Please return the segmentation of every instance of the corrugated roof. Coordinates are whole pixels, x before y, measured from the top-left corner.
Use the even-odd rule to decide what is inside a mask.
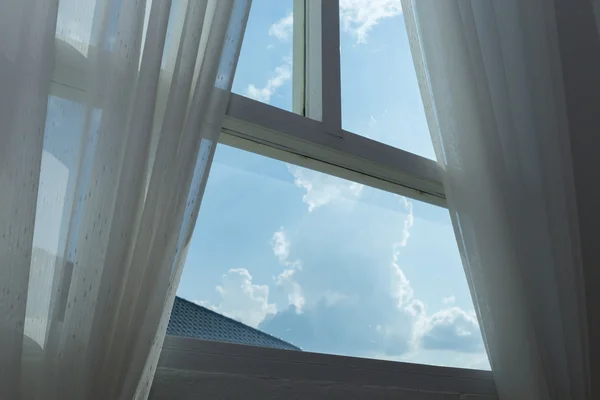
[[[176,297],[167,329],[167,334],[172,335],[239,344],[290,350],[301,350],[298,347],[258,330],[199,305],[179,297]]]

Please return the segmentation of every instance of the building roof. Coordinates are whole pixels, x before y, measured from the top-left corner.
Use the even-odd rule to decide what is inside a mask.
[[[187,337],[224,342],[256,346],[290,350],[302,350],[291,344],[251,327],[182,298],[176,297],[167,329],[167,335]]]

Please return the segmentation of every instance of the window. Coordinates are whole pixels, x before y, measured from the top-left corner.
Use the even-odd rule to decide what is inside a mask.
[[[407,35],[399,1],[364,2],[341,1],[340,6],[341,82],[342,126],[347,130],[431,159],[435,159],[411,54]]]
[[[254,2],[238,67],[236,85],[263,70],[262,62],[243,55],[264,53],[264,42],[252,33],[254,29],[278,26],[284,16],[292,17],[286,23],[295,29],[294,54],[295,77],[292,85],[295,115],[288,106],[273,107],[247,99],[240,88],[231,98],[179,288],[174,311],[175,321],[194,307],[228,325],[203,333],[213,340],[330,354],[478,369],[490,369],[447,210],[439,171],[434,157],[402,19],[395,2],[382,2],[386,18],[363,21],[362,7],[375,7],[374,3],[295,0],[293,15],[266,11],[264,1]],[[372,90],[359,62],[363,62],[375,74],[376,63],[387,59],[363,60],[365,54],[377,53],[385,35],[402,35],[401,45],[389,56],[393,68],[412,68],[406,80],[394,80],[394,75],[374,78],[376,85]],[[404,126],[386,138],[364,128],[386,110],[386,103],[391,108],[384,127]],[[281,85],[268,92],[271,100],[284,93],[289,102],[289,89]],[[406,92],[408,97],[394,98],[392,90]],[[408,114],[413,118],[404,125],[397,120]],[[385,79],[392,79],[397,86],[391,88]],[[176,336],[185,323],[170,332]],[[346,66],[340,79],[340,61]],[[359,98],[364,93],[369,107]]]
[[[207,339],[293,350],[488,370],[488,363],[446,207],[440,171],[435,162],[398,0],[372,1],[296,0],[254,0],[223,126],[179,290],[173,314],[197,317],[194,328],[174,321],[169,334],[186,334],[185,329],[202,330]],[[77,38],[90,32],[74,32],[64,20],[57,49],[53,94],[49,107],[50,111],[78,113],[78,91],[85,87],[86,50]],[[59,136],[47,137],[45,151],[71,161]],[[171,18],[178,18],[178,2],[174,2]],[[172,58],[166,57],[162,67],[167,71]],[[73,182],[69,175],[63,186]],[[64,241],[64,231],[57,238]],[[394,44],[388,38],[399,38]]]
[[[239,94],[274,106],[288,111],[292,110],[293,12],[293,0],[254,0],[252,4],[234,81],[232,91]]]
[[[489,368],[486,356],[447,211],[442,208],[219,144],[215,157],[178,293],[182,297],[272,335],[305,351],[470,368]]]

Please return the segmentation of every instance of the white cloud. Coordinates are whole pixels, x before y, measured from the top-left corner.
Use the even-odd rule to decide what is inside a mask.
[[[305,304],[305,300],[301,286],[294,280],[294,276],[297,271],[302,269],[302,264],[300,260],[290,260],[290,242],[287,237],[284,228],[282,227],[273,234],[271,242],[273,253],[281,264],[288,267],[275,278],[276,284],[284,289],[287,293],[289,305],[293,305],[297,313],[302,313]]]
[[[266,103],[268,103],[275,92],[289,80],[292,78],[292,68],[290,59],[286,58],[283,64],[275,68],[275,71],[269,79],[264,87],[260,88],[253,84],[249,84],[247,88],[247,95],[251,98]]]
[[[286,235],[285,231],[283,227],[282,227],[277,231],[273,234],[271,241],[272,249],[273,253],[281,264],[299,269],[303,266],[300,260],[290,260],[290,243]]]
[[[410,230],[414,223],[414,219],[412,206],[412,202],[408,201],[406,197],[402,197],[404,207],[408,212],[408,213],[403,222],[403,227],[401,240],[394,245],[392,266],[393,276],[392,280],[393,288],[393,295],[397,300],[397,305],[400,309],[412,300],[414,292],[409,281],[400,267],[399,264],[400,249],[406,247],[410,234]]]
[[[342,28],[347,32],[356,37],[357,43],[366,43],[370,30],[383,19],[400,15],[402,11],[400,0],[340,0],[340,12]]]
[[[290,39],[292,35],[293,29],[293,14],[291,11],[290,13],[276,22],[270,26],[268,33],[271,36],[276,38],[281,41],[286,41]]]
[[[413,328],[413,345],[424,349],[437,350],[452,350],[464,352],[479,352],[483,350],[483,344],[480,334],[479,325],[474,311],[467,312],[458,307],[454,306],[440,310],[428,316],[424,312],[416,318]]]
[[[401,247],[405,247],[407,245],[410,234],[410,230],[414,223],[413,206],[412,202],[408,201],[406,197],[402,197],[404,206],[408,213],[408,214],[404,221],[404,225],[402,234],[402,238],[399,244]]]
[[[330,307],[343,303],[348,304],[357,304],[358,302],[356,298],[345,294],[334,291],[328,290],[323,295],[323,299],[325,300],[325,304]]]
[[[397,307],[407,314],[413,317],[412,334],[411,340],[413,349],[439,350],[451,350],[468,353],[481,352],[483,347],[477,319],[473,311],[467,312],[456,306],[452,306],[456,300],[454,296],[444,298],[443,303],[451,307],[440,310],[428,316],[424,303],[414,297],[414,291],[408,279],[399,265],[400,249],[406,247],[414,221],[412,203],[403,197],[404,206],[408,213],[404,221],[401,241],[394,245],[392,267],[392,295],[397,301]]]
[[[398,252],[394,252],[392,267],[393,273],[392,283],[393,287],[392,291],[392,295],[397,301],[397,307],[400,308],[408,304],[409,301],[413,299],[414,291],[409,281],[404,273],[397,263],[398,259]]]
[[[191,301],[197,305],[207,308],[208,308],[214,311],[217,311],[217,307],[204,300],[195,299]]]
[[[456,300],[455,296],[451,295],[451,296],[444,297],[443,301],[442,299],[443,304],[448,305],[452,305],[454,304]]]
[[[219,304],[215,306],[203,301],[195,301],[196,303],[227,316],[238,320],[248,325],[256,328],[268,315],[277,313],[276,305],[268,302],[269,292],[269,287],[265,285],[252,284],[252,277],[248,270],[244,268],[238,268],[230,270],[222,276],[222,283],[216,287],[217,292],[221,295],[221,300]]]
[[[289,304],[294,306],[297,314],[303,313],[302,312],[305,304],[305,300],[301,286],[294,280],[294,276],[297,270],[293,269],[285,269],[276,279],[276,284],[283,287],[287,291],[288,295],[288,300]]]
[[[289,256],[290,250],[290,243],[286,236],[285,232],[282,227],[279,231],[277,231],[273,234],[271,242],[274,255],[278,258],[279,262],[283,264],[287,263],[287,260]]]
[[[289,256],[290,243],[287,239],[282,227],[280,230],[275,232],[272,237],[272,247],[274,255],[276,256],[281,263],[285,262]]]
[[[361,356],[374,356],[369,352],[377,352],[377,358],[397,358],[406,361],[410,357],[418,362],[424,357],[430,357],[427,362],[454,366],[472,364],[471,358],[485,361],[485,354],[474,313],[452,306],[435,307],[429,313],[402,267],[403,261],[400,252],[405,244],[403,228],[410,229],[412,216],[410,205],[404,204],[409,212],[396,222],[395,237],[387,238],[392,254],[383,255],[373,268],[383,268],[385,272],[375,282],[365,278],[365,285],[390,284],[383,292],[372,296],[360,284],[362,277],[344,273],[320,274],[318,270],[310,270],[315,266],[310,254],[303,255],[303,271],[287,266],[274,277],[277,286],[287,298],[282,296],[277,305],[279,312],[272,318],[268,318],[261,326],[265,331],[279,336],[306,349],[325,348],[332,352],[346,352]],[[272,234],[272,252],[281,265],[293,260],[297,250],[295,246],[296,237],[291,237],[283,228]]]
[[[425,307],[424,303],[419,300],[413,299],[409,304],[405,306],[404,311],[406,312],[413,317],[419,317],[425,315]]]
[[[294,177],[295,186],[305,189],[306,192],[303,197],[303,200],[308,206],[309,213],[319,207],[326,205],[331,202],[337,201],[344,198],[354,199],[359,197],[363,189],[363,185],[336,177],[296,166],[288,165],[288,169]]]

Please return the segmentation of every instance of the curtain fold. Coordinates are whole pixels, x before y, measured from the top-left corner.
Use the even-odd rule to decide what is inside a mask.
[[[105,0],[26,0],[3,4],[0,19],[0,197],[0,398],[49,399],[144,399],[148,395],[170,312],[228,100],[251,0],[157,0],[135,1]]]
[[[403,10],[429,126],[438,161],[442,170],[447,199],[470,288],[482,330],[500,399],[591,399],[585,295],[568,124],[554,3],[541,0],[508,0],[500,2],[468,1],[403,0]]]

